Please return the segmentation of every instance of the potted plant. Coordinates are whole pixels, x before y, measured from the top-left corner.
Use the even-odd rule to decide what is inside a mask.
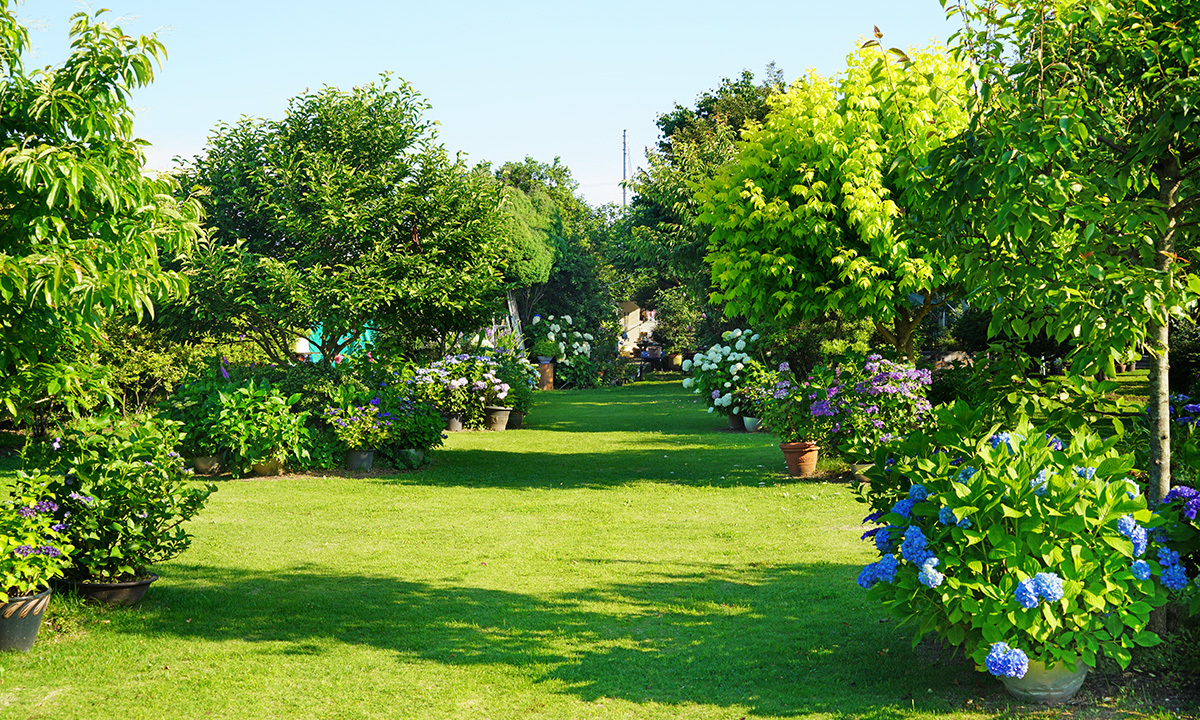
[[[682,369],[686,372],[692,372],[692,377],[684,379],[683,386],[702,396],[710,412],[718,412],[729,417],[730,430],[744,430],[740,405],[736,403],[737,393],[745,378],[744,370],[752,358],[752,354],[760,336],[749,329],[723,332],[722,343],[713,344],[705,353],[697,353],[692,359],[683,361]]]
[[[497,363],[496,376],[509,385],[509,389],[504,401],[511,409],[508,420],[507,429],[518,429],[522,426],[524,418],[532,408],[534,390],[538,380],[538,369],[522,355],[502,351],[494,356]]]
[[[878,602],[915,625],[918,635],[933,632],[1000,679],[1016,698],[1054,703],[1069,699],[1102,653],[1126,667],[1133,645],[1155,645],[1159,638],[1147,628],[1151,609],[1167,602],[1166,584],[1179,574],[1177,560],[1160,550],[1167,539],[1164,518],[1150,511],[1138,485],[1131,479],[1132,457],[1114,450],[1119,438],[1103,439],[1084,426],[1062,439],[1023,419],[1008,433],[985,428],[982,412],[963,403],[937,408],[937,433],[916,432],[890,447],[895,455],[869,472],[870,484],[861,488],[861,499],[874,510],[866,519],[880,525],[863,535],[880,552],[880,559],[863,569],[858,581]]]
[[[849,352],[838,361],[828,381],[829,394],[827,410],[832,424],[831,435],[838,443],[838,448],[846,459],[861,469],[874,462],[878,450],[885,444],[923,426],[932,407],[925,393],[932,380],[931,371],[888,360],[877,354],[864,355]]]
[[[771,371],[755,359],[745,363],[743,384],[735,392],[735,405],[739,406],[747,432],[755,432],[760,427],[767,405],[771,398],[777,378],[777,373]],[[787,363],[781,364],[786,369]]]
[[[33,476],[18,471],[17,491],[0,509],[0,650],[14,649],[26,653],[35,642],[51,593],[49,581],[61,575],[70,562],[71,546],[62,533],[66,528],[55,516],[59,506],[50,496],[48,488],[52,478],[43,474]]]
[[[378,451],[393,468],[416,469],[428,463],[430,449],[441,446],[446,436],[444,432],[445,421],[438,409],[418,400],[401,398],[389,405],[391,433],[387,441],[379,446]]]
[[[292,407],[300,401],[299,392],[285,399],[274,387],[252,380],[229,391],[219,391],[220,412],[213,431],[219,443],[229,451],[230,471],[237,477],[251,470],[260,475],[279,474],[288,458],[300,459],[305,456],[304,443],[308,433],[305,423],[308,412],[294,412]]]
[[[200,511],[216,485],[195,483],[182,457],[174,449],[181,438],[180,423],[151,415],[130,419],[107,415],[78,421],[74,427],[65,430],[58,448],[41,457],[46,475],[18,477],[17,486],[26,494],[42,486],[56,506],[54,513],[61,537],[73,547],[64,577],[78,592],[98,600],[128,605],[138,601],[157,577],[149,568],[186,550],[192,538],[182,525]]]
[[[780,448],[784,455],[789,474],[795,477],[814,475],[820,448],[819,444],[833,429],[829,400],[833,378],[825,369],[819,368],[802,380],[795,377],[786,361],[780,364],[775,374],[765,379],[775,379],[762,406],[763,420],[780,438]]]
[[[493,373],[488,373],[480,380],[475,383],[474,388],[482,394],[486,416],[486,428],[491,431],[502,431],[506,429],[510,414],[513,408],[505,402],[510,390],[510,385],[500,379]]]
[[[159,405],[167,418],[180,422],[183,435],[179,449],[186,458],[190,458],[196,471],[202,474],[213,474],[220,470],[221,447],[216,438],[216,426],[221,408],[218,393],[229,386],[229,381],[205,375],[179,387],[169,399]]]
[[[341,408],[327,406],[323,412],[323,418],[333,431],[338,440],[347,447],[346,470],[368,470],[372,467],[375,450],[390,438],[392,425],[391,414],[380,410],[378,397],[365,404]]]

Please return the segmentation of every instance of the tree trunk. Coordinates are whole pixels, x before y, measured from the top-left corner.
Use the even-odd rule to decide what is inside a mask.
[[[1171,486],[1171,465],[1169,389],[1169,327],[1165,324],[1155,324],[1150,327],[1147,339],[1152,353],[1152,364],[1150,374],[1149,422],[1150,430],[1148,499],[1151,505],[1158,503],[1167,493]]]

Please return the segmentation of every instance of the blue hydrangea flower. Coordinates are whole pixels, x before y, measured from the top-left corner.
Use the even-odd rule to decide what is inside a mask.
[[[1034,491],[1035,495],[1041,496],[1045,495],[1048,487],[1048,483],[1050,472],[1048,468],[1044,468],[1038,472],[1037,478],[1031,479],[1030,484]]]
[[[908,498],[916,502],[920,502],[925,501],[928,497],[928,491],[922,484],[915,484],[909,487]]]
[[[1037,573],[1033,579],[1033,583],[1038,596],[1050,602],[1055,602],[1061,599],[1064,595],[1063,582],[1061,578],[1054,573],[1049,573],[1044,572]]]
[[[893,507],[892,512],[900,515],[906,518],[910,517],[912,509],[915,504],[914,500],[907,498],[905,498],[898,501]]]
[[[1160,548],[1157,555],[1159,563],[1164,567],[1179,564],[1180,558],[1179,553],[1168,548]]]
[[[992,646],[985,662],[986,666],[990,673],[997,677],[1004,677],[1023,678],[1028,669],[1028,657],[1023,651],[1009,647],[1006,643],[998,642]]]
[[[959,520],[957,524],[958,527],[964,529],[968,529],[972,527],[972,522],[968,516],[965,516]]]
[[[1146,528],[1137,523],[1132,516],[1127,514],[1118,520],[1118,531],[1123,535],[1130,539],[1133,545],[1134,556],[1139,557],[1144,554],[1148,544],[1148,534]]]
[[[1094,477],[1097,468],[1074,466],[1075,472],[1082,478],[1090,480]]]
[[[944,575],[934,568],[939,564],[939,559],[935,557],[928,557],[922,565],[922,569],[918,574],[918,578],[920,582],[930,588],[935,588],[939,586],[944,579]]]
[[[1065,447],[1063,441],[1050,433],[1046,433],[1047,443],[1049,448],[1055,451],[1063,451]]]
[[[946,506],[940,508],[938,517],[939,523],[947,525],[952,525],[956,523],[957,519],[952,509]]]
[[[1188,578],[1185,570],[1182,565],[1176,564],[1166,568],[1163,572],[1161,578],[1163,586],[1173,590],[1182,590],[1188,584]]]
[[[975,467],[966,466],[961,469],[959,473],[956,481],[962,483],[967,483],[969,480],[977,471]]]
[[[882,553],[891,552],[893,545],[893,540],[890,532],[896,528],[890,526],[879,530],[874,537],[876,549]]]
[[[1035,585],[1033,579],[1026,579],[1019,583],[1014,593],[1016,599],[1021,606],[1026,609],[1031,609],[1038,606],[1040,599]]]
[[[1117,527],[1119,532],[1127,537],[1131,536],[1137,524],[1132,515],[1127,514],[1119,519]]]
[[[1132,563],[1131,570],[1136,579],[1142,580],[1146,580],[1150,578],[1151,570],[1147,562],[1141,558]]]
[[[998,448],[1000,444],[1006,445],[1010,452],[1014,452],[1011,443],[1011,434],[1008,432],[1001,432],[992,435],[989,441],[993,449]]]
[[[920,528],[916,526],[911,526],[904,532],[904,540],[901,546],[901,554],[904,559],[916,565],[921,565],[933,554],[926,548],[927,540]]]
[[[865,566],[858,577],[857,584],[867,590],[878,582],[893,582],[899,562],[894,555],[885,555],[878,561]]]

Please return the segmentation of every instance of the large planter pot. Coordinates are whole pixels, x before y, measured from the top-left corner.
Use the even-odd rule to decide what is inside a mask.
[[[143,579],[134,581],[114,583],[73,581],[67,580],[58,581],[62,586],[73,590],[82,597],[98,602],[109,604],[128,606],[135,604],[143,598],[151,583],[160,578],[156,574],[150,573]]]
[[[743,421],[746,432],[756,432],[761,425],[761,419],[747,416],[743,416]]]
[[[448,432],[459,432],[463,430],[463,417],[462,413],[447,415],[445,429]]]
[[[20,597],[14,597],[0,607],[0,650],[15,650],[27,653],[35,641],[52,591],[48,588],[37,594]]]
[[[485,425],[487,430],[492,431],[503,431],[507,428],[508,421],[512,408],[508,407],[494,406],[485,406]]]
[[[728,416],[728,425],[730,430],[737,432],[744,432],[746,429],[743,418],[740,414],[732,414]]]
[[[780,443],[780,447],[784,454],[789,474],[794,477],[805,477],[814,475],[820,447],[817,443],[810,441],[799,441],[801,442]]]
[[[668,355],[667,360],[668,368],[672,370],[682,370],[683,355],[680,353],[675,353]]]
[[[220,457],[216,455],[208,455],[206,456],[198,456],[193,459],[193,468],[197,474],[208,475],[213,475],[219,473],[221,469]]]
[[[1053,668],[1049,668],[1042,662],[1030,660],[1024,678],[1001,677],[1001,680],[1010,694],[1020,700],[1045,704],[1059,704],[1070,700],[1080,689],[1089,670],[1082,660],[1078,660],[1074,670],[1062,663],[1056,664]]]
[[[423,466],[426,462],[426,451],[418,449],[400,449],[397,454],[397,458],[400,463],[405,469],[414,470]]]
[[[347,470],[356,471],[370,470],[373,463],[374,449],[352,449],[347,451],[346,463],[345,464]]]
[[[283,468],[283,460],[273,458],[267,461],[256,463],[252,465],[252,470],[255,475],[262,476],[272,476],[282,474]]]
[[[514,410],[508,416],[507,430],[515,430],[523,428],[524,413],[518,412]]]
[[[540,390],[554,390],[554,364],[547,359],[543,363],[539,357],[538,371],[539,375],[537,388]]]

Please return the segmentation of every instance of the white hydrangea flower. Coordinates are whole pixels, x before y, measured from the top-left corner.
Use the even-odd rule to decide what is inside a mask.
[[[731,339],[732,338],[737,338],[741,337],[742,333],[743,332],[739,329],[734,329],[734,330],[730,332]]]
[[[714,412],[714,408],[712,407],[710,407],[706,410],[710,413]]]
[[[554,332],[551,332],[547,334],[547,339],[552,342],[556,340],[556,336]]]
[[[572,318],[568,315],[563,315],[563,320],[568,324],[573,324]]]
[[[683,381],[683,388],[690,388],[693,386],[694,382],[693,378],[685,378]]]
[[[755,334],[751,337],[751,341],[756,342],[759,340],[760,336],[759,334]]]
[[[583,335],[584,339],[590,342],[594,340],[594,337],[589,333],[584,333]]]
[[[735,349],[740,352],[746,348],[746,342],[740,338],[735,345]]]
[[[727,356],[732,352],[732,348],[729,346],[723,346],[721,349],[721,354]]]
[[[731,370],[731,374],[737,375],[736,374],[745,367],[741,361],[732,366]]]
[[[731,387],[731,383],[729,382],[725,382],[724,385],[725,388],[729,388]]]
[[[733,408],[733,413],[735,414],[739,414],[740,412],[740,406]]]
[[[721,334],[723,335],[721,336],[723,340],[728,341],[731,337],[731,332],[727,331]]]
[[[684,360],[682,364],[682,371],[690,371],[693,365],[693,360]]]

